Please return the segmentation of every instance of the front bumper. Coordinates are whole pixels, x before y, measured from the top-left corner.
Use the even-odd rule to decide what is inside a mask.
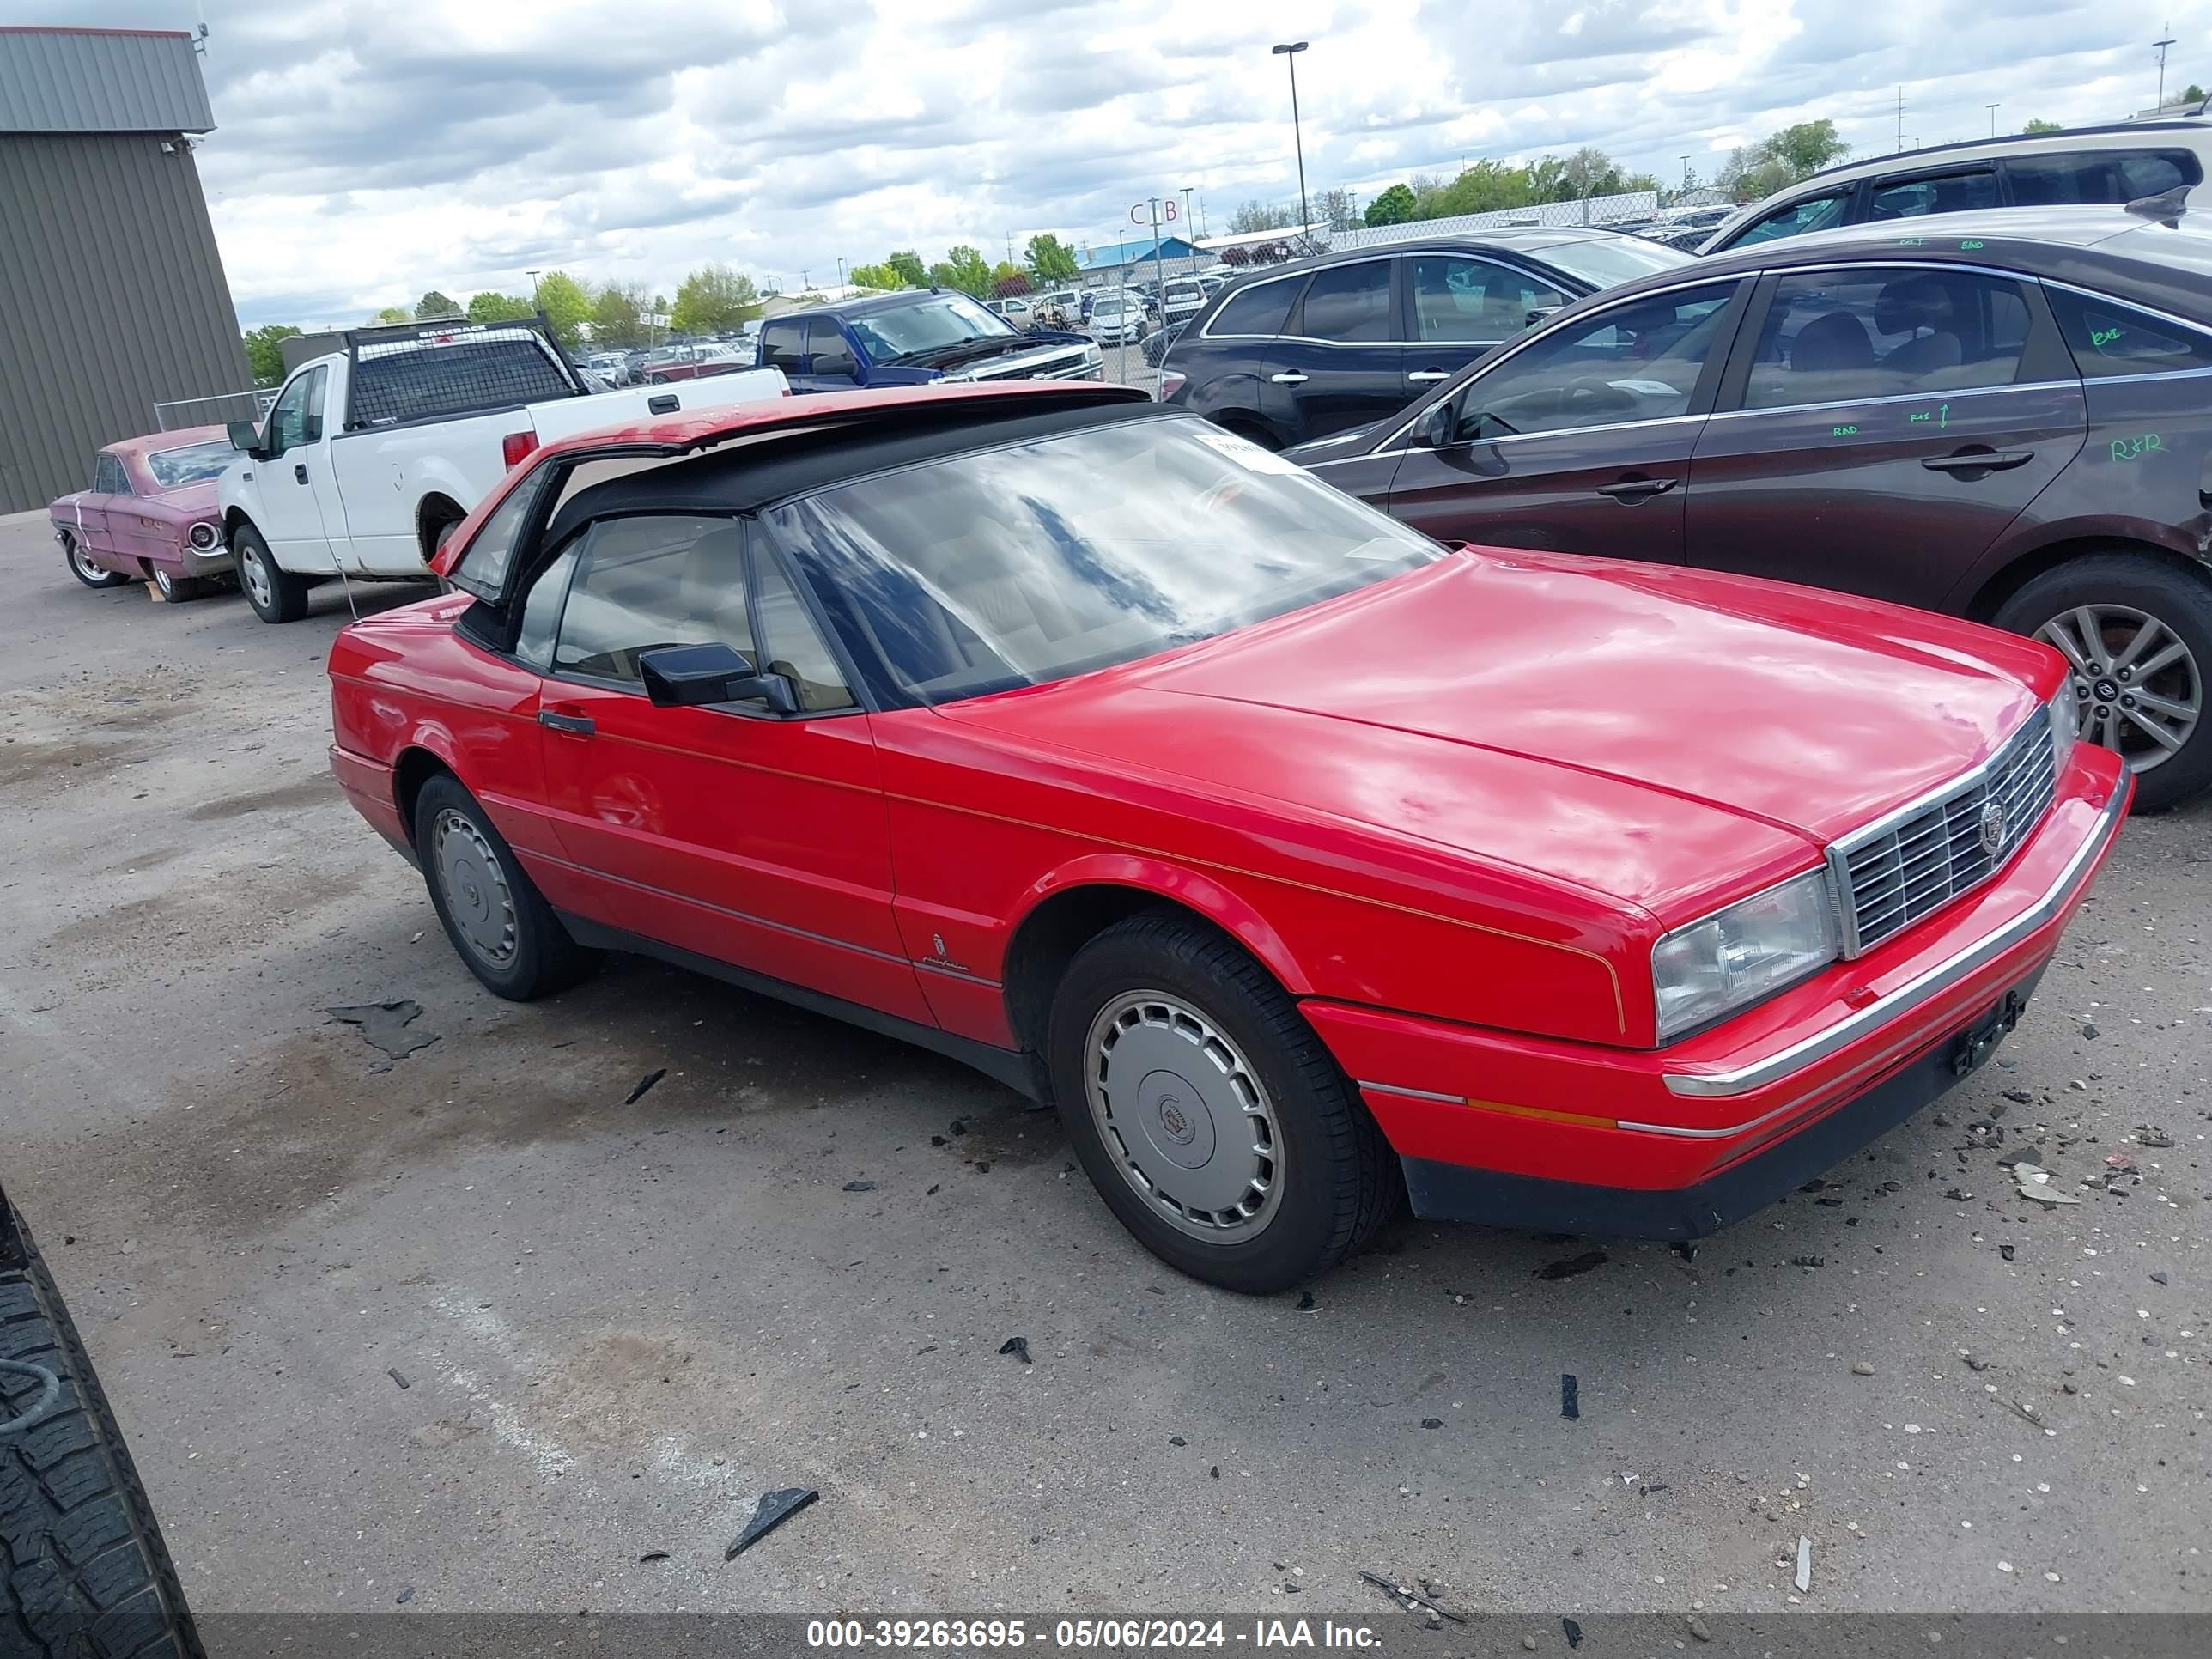
[[[1524,1037],[1346,1005],[1307,1002],[1304,1012],[1348,1073],[1402,1162],[1418,1214],[1622,1237],[1693,1237],[1747,1215],[1905,1119],[1956,1081],[1960,1039],[2014,1019],[2112,846],[2131,796],[2131,781],[2110,755],[2079,750],[2057,802],[2004,872],[1982,889],[1881,947],[1708,1031],[1662,1049],[1627,1050]],[[1994,1039],[1973,1045],[1977,1065]]]

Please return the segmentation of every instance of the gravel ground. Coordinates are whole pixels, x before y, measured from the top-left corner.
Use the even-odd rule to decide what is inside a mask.
[[[1357,1570],[1438,1578],[1472,1609],[1771,1610],[1790,1605],[1797,1538],[1812,1540],[1808,1609],[2212,1610],[2207,1230],[2212,809],[2134,823],[2015,1037],[1955,1094],[1808,1193],[1684,1255],[1629,1245],[1564,1277],[1583,1242],[1411,1223],[1300,1299],[1242,1300],[1179,1279],[1136,1249],[1072,1168],[1055,1123],[953,1064],[672,970],[628,962],[556,1002],[518,1008],[481,994],[441,936],[417,878],[346,809],[326,775],[323,658],[347,601],[325,588],[308,622],[265,628],[232,595],[174,608],[77,586],[37,520],[0,520],[0,572],[12,592],[0,660],[0,1038],[5,1183],[40,1231],[116,1402],[196,1605],[211,1613],[409,1608],[1344,1612],[1393,1616]],[[823,1500],[735,1563],[721,1554],[763,1490],[817,1486]],[[417,1051],[388,1059],[326,1006],[416,1000]],[[1998,1153],[2034,1143],[2078,1205],[2050,1209],[2014,1196]],[[1577,1377],[1580,1419],[1561,1418],[1560,1374]]]

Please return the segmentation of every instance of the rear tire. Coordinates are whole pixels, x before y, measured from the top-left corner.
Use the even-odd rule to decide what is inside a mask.
[[[0,1257],[0,1358],[52,1373],[61,1390],[49,1414],[21,1434],[0,1435],[0,1653],[32,1659],[72,1659],[80,1655],[130,1655],[134,1659],[204,1659],[176,1572],[116,1421],[45,1263],[27,1232],[20,1232],[21,1260]],[[46,1390],[43,1379],[0,1370],[0,1424],[17,1419],[34,1408]]]
[[[2212,706],[2208,706],[2207,676],[2212,674],[2212,583],[2145,555],[2116,550],[2075,559],[2033,580],[1996,611],[1994,625],[2055,644],[2069,659],[2084,739],[2118,748],[2136,772],[2136,810],[2150,813],[2178,805],[2212,785]],[[2179,742],[2171,747],[2152,734],[2152,725]],[[2154,665],[2151,674],[2138,677],[2138,664]]]
[[[415,804],[414,843],[434,909],[458,954],[485,988],[507,1000],[526,1001],[556,993],[586,978],[599,966],[600,953],[578,945],[565,930],[479,802],[449,773],[427,781]]]
[[[294,623],[307,615],[310,583],[306,578],[281,568],[270,553],[264,538],[252,523],[241,523],[230,539],[240,588],[258,617],[266,623]]]
[[[108,570],[92,562],[76,540],[68,531],[61,532],[61,543],[66,564],[73,575],[85,586],[97,590],[106,590],[129,585],[133,579],[122,573]]]
[[[1230,939],[1191,917],[1159,911],[1132,917],[1101,933],[1075,955],[1054,999],[1047,1046],[1054,1095],[1073,1147],[1103,1200],[1141,1243],[1180,1272],[1234,1291],[1265,1295],[1303,1285],[1336,1266],[1370,1239],[1403,1201],[1403,1181],[1389,1147],[1331,1054],[1268,972]]]

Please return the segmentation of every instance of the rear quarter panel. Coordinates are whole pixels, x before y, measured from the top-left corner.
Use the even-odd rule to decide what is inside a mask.
[[[2087,440],[2066,471],[2033,502],[2007,533],[1947,596],[1946,609],[1966,611],[2008,566],[2062,543],[2126,540],[2161,549],[2197,564],[2212,579],[2212,372],[2085,380]]]
[[[452,498],[465,512],[473,507],[504,475],[501,444],[505,433],[529,426],[526,412],[515,410],[478,414],[413,425],[343,434],[330,440],[331,462],[345,510],[344,537],[349,543],[356,569],[376,574],[421,574],[426,571],[418,531],[420,506],[432,494]]]

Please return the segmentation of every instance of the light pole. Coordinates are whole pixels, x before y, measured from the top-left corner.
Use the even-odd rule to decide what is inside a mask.
[[[1195,272],[1198,257],[1196,244],[1198,239],[1196,228],[1191,216],[1194,186],[1182,186],[1178,189],[1183,199],[1183,235],[1192,250],[1190,262],[1192,271]]]
[[[2177,40],[2169,35],[2153,44],[2158,54],[2159,76],[2158,102],[2154,108],[2163,109],[2164,106],[2163,86],[2167,50]]]
[[[1305,234],[1305,228],[1310,222],[1303,166],[1302,133],[1300,126],[1295,76],[1295,55],[1307,50],[1310,43],[1304,40],[1294,42],[1277,44],[1272,47],[1272,54],[1285,56],[1288,64],[1293,110],[1294,143],[1296,147],[1300,191],[1300,227],[1302,238]]]
[[[2000,106],[2000,103],[1991,102],[1986,106],[1990,114],[1990,136],[1993,138],[1995,135],[1996,112]]]
[[[526,274],[531,280],[532,289],[532,298],[533,308],[538,305],[538,281],[542,270],[536,269],[526,270]]]

